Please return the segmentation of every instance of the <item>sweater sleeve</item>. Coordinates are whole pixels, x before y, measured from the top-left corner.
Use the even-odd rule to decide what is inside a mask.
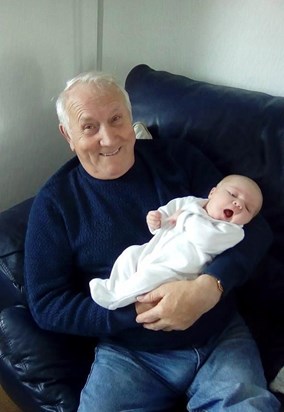
[[[96,304],[91,298],[89,293],[85,292],[82,283],[84,273],[76,273],[76,266],[73,262],[76,258],[72,252],[64,219],[58,208],[44,192],[36,197],[30,214],[25,246],[25,285],[28,302],[32,315],[39,326],[44,329],[56,332],[73,334],[85,336],[100,337],[115,334],[132,327],[140,327],[135,321],[136,312],[133,305],[113,311],[109,311]]]
[[[268,224],[262,216],[258,215],[248,224],[244,228],[245,235],[242,241],[232,248],[215,257],[205,270],[205,272],[214,276],[220,280],[223,286],[225,294],[235,287],[244,284],[252,275],[257,269],[257,267],[267,252],[273,238],[272,232]]]

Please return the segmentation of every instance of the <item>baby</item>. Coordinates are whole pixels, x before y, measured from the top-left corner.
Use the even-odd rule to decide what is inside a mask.
[[[105,279],[94,278],[90,282],[90,289],[93,300],[103,307],[112,310],[135,302],[137,297],[167,282],[184,279],[195,279],[215,256],[239,243],[244,237],[243,225],[247,224],[261,209],[263,200],[260,188],[252,179],[239,175],[229,175],[220,181],[217,186],[212,188],[207,199],[198,198],[191,196],[174,199],[164,206],[155,211],[150,211],[147,215],[147,222],[149,229],[154,235],[150,241],[142,245],[133,245],[124,250],[115,262],[109,278]]]

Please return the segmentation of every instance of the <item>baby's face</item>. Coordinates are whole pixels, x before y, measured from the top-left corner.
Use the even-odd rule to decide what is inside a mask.
[[[248,223],[260,210],[262,202],[262,197],[261,193],[253,183],[236,176],[235,178],[222,182],[216,187],[212,189],[209,195],[209,201],[206,207],[207,213],[213,218],[241,225]]]

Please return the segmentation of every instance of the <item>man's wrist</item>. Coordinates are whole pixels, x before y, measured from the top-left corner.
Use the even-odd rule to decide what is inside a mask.
[[[204,273],[206,274],[199,275],[205,280],[206,280],[211,283],[213,289],[211,290],[218,292],[219,296],[221,297],[224,292],[224,289],[221,280],[214,276],[215,275],[208,274]]]

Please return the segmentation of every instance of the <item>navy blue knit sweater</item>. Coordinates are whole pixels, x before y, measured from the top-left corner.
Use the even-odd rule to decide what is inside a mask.
[[[199,152],[186,142],[142,140],[135,143],[135,164],[124,176],[113,180],[99,180],[92,177],[83,169],[76,157],[69,161],[54,175],[48,181],[37,195],[33,204],[30,216],[26,239],[25,272],[26,291],[32,314],[39,326],[48,330],[85,336],[91,336],[103,340],[115,341],[127,346],[148,349],[163,348],[167,349],[194,343],[202,343],[225,326],[234,309],[230,290],[246,281],[270,244],[270,232],[262,218],[256,218],[247,226],[245,239],[234,248],[228,250],[216,258],[208,267],[206,272],[213,274],[222,281],[226,292],[223,299],[188,330],[176,332],[156,332],[146,330],[135,321],[136,314],[134,304],[114,311],[110,311],[97,305],[90,297],[88,282],[94,277],[108,278],[115,259],[128,245],[146,243],[151,236],[148,230],[145,217],[148,211],[156,209],[173,198],[192,195],[206,198],[211,187],[222,178],[213,165]]]

